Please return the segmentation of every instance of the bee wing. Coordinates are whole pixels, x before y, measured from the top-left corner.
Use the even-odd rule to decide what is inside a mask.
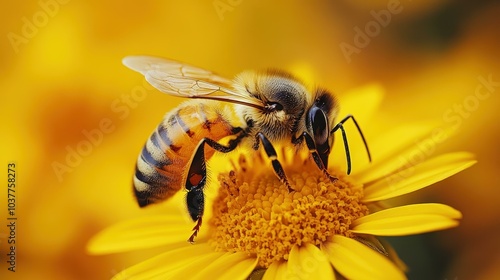
[[[232,88],[232,84],[231,80],[221,77],[211,71],[200,68],[176,61],[157,57],[143,56],[128,56],[123,59],[123,64],[133,70],[142,73],[148,82],[157,89],[166,94],[187,98],[197,98],[212,99],[241,104],[258,108],[262,108],[262,103],[258,100],[250,97],[249,95],[240,93]]]
[[[231,80],[221,77],[210,71],[187,64],[173,60],[158,57],[146,56],[128,56],[123,59],[123,64],[133,70],[141,73],[145,76],[149,71],[158,71],[172,76],[189,77],[194,79],[198,79],[213,83],[231,85]]]

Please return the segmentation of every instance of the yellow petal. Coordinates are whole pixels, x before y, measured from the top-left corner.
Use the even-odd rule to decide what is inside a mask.
[[[337,271],[348,279],[405,279],[404,273],[395,266],[387,257],[352,239],[342,236],[336,235],[332,238],[332,242],[326,243],[323,250],[329,257],[330,261]]]
[[[289,279],[320,279],[318,280],[327,279],[335,279],[333,271],[328,259],[320,249],[311,244],[307,244],[301,247],[294,246],[289,255],[286,278]]]
[[[273,262],[268,268],[265,273],[262,279],[263,280],[267,280],[284,279],[282,278],[278,278],[278,271],[280,268],[280,266],[285,268],[282,269],[285,270],[287,266],[285,262]]]
[[[202,270],[197,273],[193,266],[193,271],[192,275],[190,275],[189,279],[198,279],[202,280],[207,279],[227,279],[231,280],[236,279],[247,279],[250,274],[257,265],[257,259],[249,257],[247,254],[240,252],[238,253],[229,253],[222,256],[216,260],[205,267],[198,267]]]
[[[445,229],[459,225],[457,220],[462,217],[460,212],[449,206],[443,204],[431,203],[426,204],[418,204],[402,206],[384,210],[362,217],[354,221],[352,225],[352,232],[357,233],[387,236],[395,236],[415,234]]]
[[[288,279],[287,276],[288,269],[287,262],[282,262],[278,267],[276,274],[276,278],[275,279],[285,280]]]
[[[170,215],[166,216],[156,215],[155,216],[145,217],[126,221],[107,228],[93,237],[89,242],[87,246],[88,252],[92,254],[105,254],[156,247],[162,245],[181,245],[186,244],[191,231],[190,226],[181,215]]]
[[[191,279],[194,274],[201,268],[208,267],[214,262],[228,253],[218,252],[211,252],[211,253],[199,256],[193,259],[189,262],[184,262],[176,268],[169,270],[162,274],[155,275],[152,279],[162,280],[167,279],[185,279],[183,278]]]
[[[365,185],[363,202],[377,201],[391,198],[415,191],[433,184],[457,173],[467,168],[476,163],[472,154],[464,152],[458,152],[442,155],[431,159],[405,170],[403,170],[371,184]]]
[[[212,247],[205,243],[204,244],[194,245],[188,244],[184,247],[166,252],[140,263],[126,269],[117,274],[113,279],[149,279],[155,277],[163,277],[176,271],[180,268],[192,265],[199,261],[207,258],[211,260],[223,254],[221,253],[214,253]]]
[[[259,259],[255,258],[247,258],[233,266],[228,268],[222,273],[221,278],[222,279],[226,279],[230,280],[235,279],[247,279],[249,275],[250,275],[257,265]]]
[[[415,143],[416,139],[424,139],[430,135],[433,127],[432,125],[424,123],[411,123],[403,126],[388,129],[382,133],[376,134],[376,137],[367,137],[368,144],[372,155],[372,163],[367,162],[365,153],[362,146],[355,152],[351,152],[353,158],[353,171],[352,175],[356,181],[363,182],[368,182],[386,175],[401,166],[401,161],[417,147]],[[338,143],[334,146],[335,155],[339,154],[335,151],[335,146],[343,146]],[[341,155],[345,152],[341,149]],[[358,166],[354,169],[354,163]],[[342,140],[337,138],[337,142]]]
[[[287,274],[289,275],[293,275],[294,273],[294,271],[292,270],[300,268],[301,262],[299,251],[299,247],[296,245],[294,245],[291,250],[288,257],[287,266]]]
[[[310,275],[309,279],[328,280],[335,279],[334,271],[328,259],[324,253],[317,247],[311,244],[306,244],[301,251],[301,257],[304,269],[308,273],[310,270]]]

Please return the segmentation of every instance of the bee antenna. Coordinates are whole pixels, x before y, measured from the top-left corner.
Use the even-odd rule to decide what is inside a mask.
[[[346,154],[347,164],[347,174],[350,174],[351,170],[351,159],[349,147],[346,133],[344,128],[343,125],[347,120],[352,119],[361,137],[365,147],[368,157],[370,163],[372,161],[371,154],[369,150],[367,142],[363,134],[359,125],[355,119],[353,115],[348,115],[342,119],[331,131],[330,134],[332,134],[338,130],[339,128],[341,131],[342,135]]]

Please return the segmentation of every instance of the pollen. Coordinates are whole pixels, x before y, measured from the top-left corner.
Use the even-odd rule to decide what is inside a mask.
[[[363,195],[362,187],[349,181],[344,172],[333,169],[328,171],[338,179],[332,181],[319,170],[312,160],[308,158],[292,163],[287,163],[285,169],[289,181],[294,191],[290,192],[286,186],[281,182],[261,157],[257,157],[253,162],[249,162],[242,155],[231,171],[219,175],[220,189],[213,207],[214,211],[210,223],[212,243],[217,251],[245,252],[259,259],[259,266],[266,268],[275,261],[288,260],[289,253],[294,245],[310,244],[319,245],[328,240],[334,235],[353,236],[349,229],[352,222],[368,213],[368,209],[361,201]]]

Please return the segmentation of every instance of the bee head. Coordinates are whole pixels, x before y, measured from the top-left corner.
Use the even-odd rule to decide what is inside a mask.
[[[316,89],[314,101],[308,110],[305,117],[306,119],[306,129],[313,138],[317,150],[324,165],[328,167],[328,158],[333,141],[333,135],[330,135],[331,130],[338,112],[338,104],[331,93],[323,89]]]

